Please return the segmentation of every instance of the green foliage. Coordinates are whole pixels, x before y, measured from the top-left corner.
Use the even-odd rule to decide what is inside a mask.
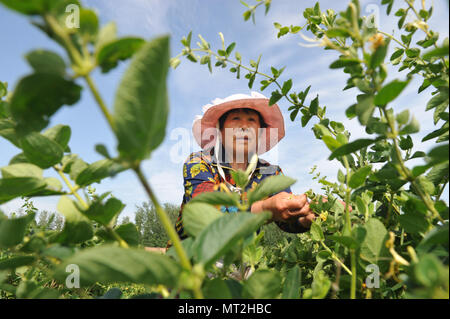
[[[123,298],[172,298],[176,296],[224,298],[448,298],[448,204],[440,198],[448,182],[449,85],[448,39],[441,40],[428,24],[433,7],[419,9],[410,1],[396,12],[399,39],[380,31],[361,15],[359,1],[352,0],[344,12],[323,11],[318,3],[303,12],[304,26],[274,24],[280,37],[307,31],[314,37],[313,42],[340,55],[330,66],[332,72],[343,72],[349,76],[342,90],[355,89],[355,99],[345,112],[348,119],[356,118],[368,135],[355,140],[344,124],[329,118],[317,95],[306,101],[311,86],[299,91],[292,79],[282,79],[285,67],[270,67],[270,75],[260,72],[261,55],[246,66],[235,42],[226,43],[223,34],[219,32],[221,47],[216,50],[201,36],[196,49],[191,48],[192,32],[181,39],[182,53],[170,59],[169,36],[161,36],[149,41],[134,37],[118,38],[116,25],[112,22],[101,27],[97,14],[74,0],[52,0],[24,1],[0,0],[5,7],[33,18],[32,23],[63,48],[65,57],[44,49],[30,51],[25,57],[34,72],[20,79],[13,90],[0,81],[0,135],[21,150],[1,169],[0,204],[25,196],[24,214],[9,216],[0,213],[0,298]],[[341,166],[335,183],[317,173],[314,177],[322,187],[324,195],[306,191],[311,207],[317,216],[309,231],[302,234],[284,234],[273,224],[265,225],[271,218],[271,212],[248,214],[251,205],[291,186],[296,180],[285,176],[268,177],[244,198],[235,193],[214,192],[198,196],[184,207],[182,216],[188,237],[181,242],[172,226],[180,211],[179,207],[159,204],[141,169],[142,163],[164,140],[169,108],[166,83],[169,66],[178,67],[181,56],[207,66],[211,73],[214,67],[227,68],[239,79],[244,71],[250,89],[259,80],[261,92],[271,86],[269,105],[287,100],[292,122],[300,115],[302,128],[310,125],[315,135],[330,151],[329,161],[336,160]],[[105,159],[88,164],[70,149],[71,128],[67,125],[57,125],[46,130],[52,116],[66,105],[75,105],[81,98],[81,80],[92,93],[117,140],[116,155],[101,144],[94,147]],[[109,193],[97,195],[92,185],[127,170],[134,170],[151,201],[137,208],[134,223],[127,219],[117,222],[124,203]],[[433,111],[433,129],[421,141],[435,141],[437,145],[428,151],[413,143],[411,135],[420,132],[419,120],[405,108],[397,110],[397,99],[415,77],[422,81],[417,94],[432,93],[424,111]],[[129,58],[130,62],[118,87],[112,114],[90,76],[98,68],[105,74]],[[38,211],[29,199],[36,196],[60,196],[57,215]],[[80,267],[82,288],[74,290],[65,286],[66,266],[74,264]],[[65,26],[65,9],[68,4],[80,5],[80,29],[72,30]],[[264,5],[266,15],[270,8],[271,0],[256,0],[254,6],[241,1],[246,8],[243,17],[254,22],[257,8]],[[377,265],[381,273],[379,288],[365,287],[368,265]],[[238,186],[246,187],[249,170],[232,172]],[[165,255],[145,251],[142,247],[165,247],[169,239],[172,246]],[[216,207],[237,206],[239,213],[222,215]],[[388,62],[399,72],[386,84]],[[388,16],[395,1],[383,0]],[[47,174],[53,169],[62,181]],[[411,159],[422,162],[411,168]],[[409,22],[408,13],[416,14]]]
[[[161,37],[145,44],[136,54],[123,78],[122,82],[117,92],[114,108],[114,129],[119,142],[118,149],[121,156],[131,161],[142,160],[148,157],[152,151],[163,141],[168,113],[168,100],[165,81],[168,72],[169,62],[169,37]],[[130,96],[135,97],[130,100]]]

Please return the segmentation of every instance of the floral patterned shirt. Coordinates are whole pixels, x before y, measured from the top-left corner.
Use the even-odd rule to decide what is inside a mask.
[[[188,203],[194,197],[204,192],[220,191],[219,185],[224,182],[217,168],[217,163],[214,156],[213,149],[209,150],[192,153],[185,162],[183,166],[184,190],[185,190],[181,207],[175,226],[177,232],[181,239],[185,239],[187,236],[184,231],[182,220],[182,212],[184,205]],[[259,158],[257,165],[243,194],[244,199],[248,191],[253,189],[267,177],[277,175],[284,174],[279,166],[273,165]],[[297,223],[296,224],[277,222],[275,223],[284,231],[291,233],[298,233],[308,231]],[[234,186],[237,186],[230,173],[231,168],[229,164],[225,163],[221,163],[227,182]],[[223,213],[233,213],[238,211],[238,207],[230,206],[227,207],[223,206],[220,208]],[[292,193],[291,188],[283,190],[288,193]]]

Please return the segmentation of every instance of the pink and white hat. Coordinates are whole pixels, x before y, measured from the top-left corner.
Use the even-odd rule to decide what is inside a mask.
[[[266,132],[259,138],[258,154],[262,154],[268,151],[276,145],[285,135],[284,119],[280,110],[277,104],[269,106],[269,99],[263,95],[257,92],[251,92],[251,95],[241,94],[233,94],[223,99],[217,98],[209,104],[203,106],[203,115],[196,116],[192,127],[193,134],[197,142],[204,150],[214,146],[218,132],[218,123],[221,116],[231,109],[244,108],[252,109],[259,112],[267,126],[263,132]]]

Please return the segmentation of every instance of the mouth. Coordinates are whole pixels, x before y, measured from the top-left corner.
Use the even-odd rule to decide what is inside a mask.
[[[250,138],[246,136],[244,137],[235,137],[235,140],[238,141],[248,142],[250,139]]]

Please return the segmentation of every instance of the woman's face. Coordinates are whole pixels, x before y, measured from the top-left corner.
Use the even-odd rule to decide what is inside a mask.
[[[221,132],[223,144],[228,158],[232,157],[237,163],[243,163],[247,160],[247,156],[256,153],[258,142],[258,130],[261,126],[259,116],[257,112],[252,110],[236,109],[228,113],[225,119]]]

